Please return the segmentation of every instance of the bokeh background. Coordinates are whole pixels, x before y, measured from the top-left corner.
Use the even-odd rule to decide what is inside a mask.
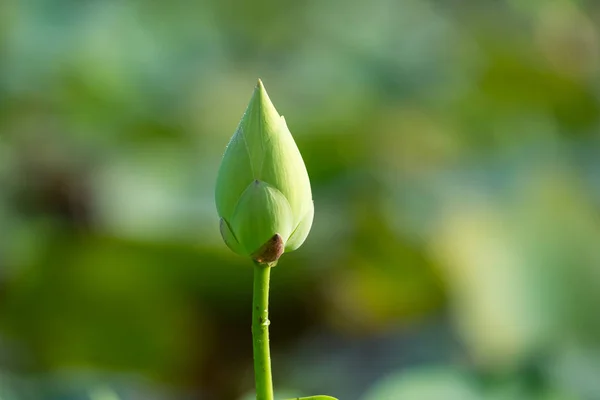
[[[284,256],[272,275],[271,330],[274,377],[279,398],[322,393],[349,400],[599,400],[600,391],[600,2],[593,0],[369,0],[142,1],[138,0],[1,0],[0,5],[0,400],[128,400],[251,399],[253,382],[250,328],[252,266],[226,248],[219,235],[213,188],[221,156],[260,77],[296,139],[311,176],[316,212],[312,233],[299,251]]]

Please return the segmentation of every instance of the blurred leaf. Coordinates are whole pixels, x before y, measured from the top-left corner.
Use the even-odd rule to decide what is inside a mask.
[[[460,372],[449,368],[431,368],[401,372],[388,376],[373,386],[361,400],[481,400],[483,399],[474,382],[467,376]]]
[[[232,0],[149,2],[139,1],[1,0],[0,9],[0,358],[4,372],[0,396],[28,399],[83,399],[104,381],[100,376],[77,386],[76,369],[126,371],[167,381],[174,386],[157,396],[159,389],[108,385],[122,398],[176,399],[179,384],[202,388],[191,397],[233,399],[252,386],[248,303],[251,296],[252,268],[226,250],[219,237],[213,189],[220,157],[257,77],[264,79],[288,120],[311,175],[316,213],[314,232],[303,247],[274,270],[272,282],[273,358],[281,386],[301,389],[278,398],[326,391],[355,400],[383,374],[427,362],[473,363],[474,372],[509,381],[484,394],[494,400],[596,399],[600,329],[600,249],[598,132],[600,114],[598,2],[381,0],[367,2],[264,0],[234,5]],[[472,394],[472,380],[448,369],[444,378],[432,373],[429,390],[447,387],[451,396]],[[66,369],[64,379],[43,375],[44,385],[11,377]],[[541,372],[532,391],[519,383],[525,365]],[[427,393],[426,380],[411,384],[399,377],[401,393]],[[445,319],[449,312],[466,350],[459,349]],[[581,348],[575,356],[564,348]],[[33,387],[29,397],[21,386]]]

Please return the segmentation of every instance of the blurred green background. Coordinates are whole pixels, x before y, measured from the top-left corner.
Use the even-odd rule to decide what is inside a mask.
[[[301,250],[284,256],[272,274],[271,331],[275,384],[280,397],[323,393],[350,400],[599,400],[600,388],[600,1],[587,0],[259,0],[244,2],[229,0],[0,0],[0,400],[136,400],[237,400],[251,397],[253,386],[250,326],[252,271],[250,263],[230,252],[220,238],[212,191],[221,157],[260,76],[295,137],[312,179],[316,216],[311,234]]]

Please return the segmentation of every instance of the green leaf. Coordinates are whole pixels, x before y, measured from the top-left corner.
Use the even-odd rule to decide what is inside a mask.
[[[335,398],[330,396],[320,395],[314,395],[316,396],[304,397],[298,397],[290,399],[286,399],[289,400],[339,400]]]

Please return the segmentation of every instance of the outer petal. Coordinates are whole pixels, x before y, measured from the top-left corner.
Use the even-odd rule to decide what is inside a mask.
[[[239,132],[243,137],[250,159],[252,173],[255,179],[261,180],[261,172],[266,165],[265,155],[271,151],[272,143],[278,141],[281,128],[281,121],[278,113],[271,101],[261,81],[259,80],[240,124]]]
[[[309,177],[303,159],[283,117],[279,115],[261,82],[259,80],[236,135],[242,136],[249,156],[252,174],[254,178],[268,183],[278,189],[286,198],[290,204],[294,218],[294,225],[298,223],[303,215],[307,212],[312,198]]]
[[[287,126],[283,117],[281,117],[279,134],[272,140],[268,144],[263,167],[260,174],[260,178],[269,183],[281,191],[289,202],[294,216],[294,225],[298,224],[303,217],[312,205],[312,197],[309,177],[304,162],[293,138]]]
[[[244,192],[235,210],[231,223],[231,227],[246,254],[252,254],[260,248],[277,233],[285,240],[290,236],[293,226],[293,216],[288,202],[281,192],[265,182],[255,180]]]
[[[215,193],[215,198],[217,209],[219,216],[229,221],[231,221],[236,205],[244,191],[254,179],[250,160],[242,130],[241,122],[238,129],[230,141],[227,147],[220,166],[217,179]]]
[[[288,240],[285,247],[285,252],[289,252],[293,251],[297,249],[303,244],[307,237],[310,231],[312,224],[314,216],[314,206],[311,200],[310,208],[301,220]]]
[[[249,103],[233,137],[230,141],[224,154],[219,171],[216,186],[215,198],[218,212],[220,216],[230,221],[237,203],[243,192],[252,181],[256,179],[261,180],[261,172],[266,166],[268,156],[273,150],[273,144],[278,143],[282,124],[281,119],[264,88],[260,80],[255,88]]]
[[[220,229],[221,235],[225,243],[231,250],[240,255],[249,255],[244,249],[238,241],[234,234],[231,230],[228,223],[225,219],[221,218],[220,221]]]

